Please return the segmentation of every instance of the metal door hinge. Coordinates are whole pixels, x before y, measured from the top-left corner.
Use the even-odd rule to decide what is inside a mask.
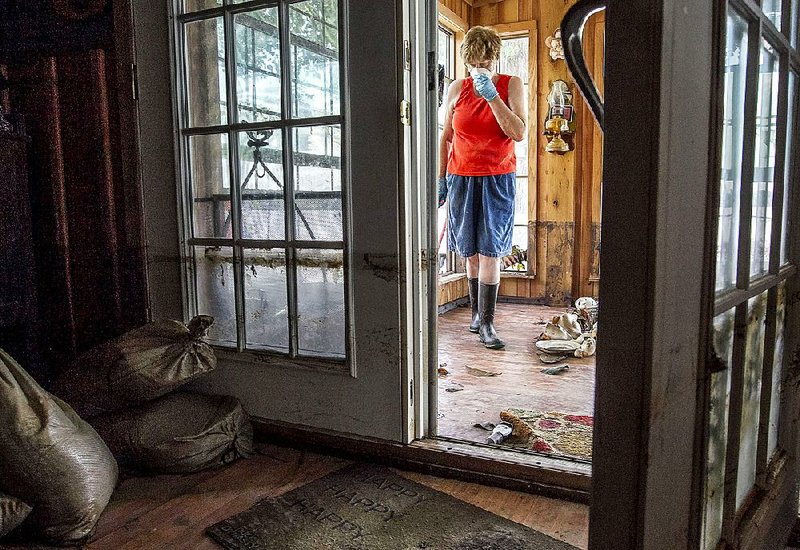
[[[422,249],[420,255],[420,270],[425,272],[428,268],[428,255],[427,250]]]
[[[411,403],[413,404],[414,400],[414,382],[412,378],[410,381],[410,388],[409,386],[410,393],[409,395]]]
[[[411,106],[410,102],[406,100],[402,100],[400,104],[400,119],[402,124],[406,126],[411,126]]]
[[[411,69],[411,46],[409,40],[404,40],[404,54],[403,52],[404,66],[405,70],[410,71]]]

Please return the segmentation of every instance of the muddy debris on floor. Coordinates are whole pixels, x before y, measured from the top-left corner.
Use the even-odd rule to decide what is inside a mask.
[[[474,376],[485,377],[493,377],[498,376],[502,374],[502,372],[497,372],[489,371],[482,369],[474,367],[466,366],[466,371],[470,374]]]
[[[535,343],[541,362],[547,364],[556,364],[570,357],[580,358],[593,356],[596,351],[598,304],[594,298],[588,297],[583,297],[576,300],[574,308],[553,317],[551,321],[547,322],[543,331]],[[544,369],[545,374],[556,374],[564,370],[555,372]]]

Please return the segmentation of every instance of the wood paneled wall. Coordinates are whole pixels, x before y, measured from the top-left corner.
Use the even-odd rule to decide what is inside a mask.
[[[8,7],[2,26],[33,30],[0,40],[0,64],[5,64],[11,86],[8,103],[12,111],[24,117],[31,141],[28,151],[29,176],[38,301],[39,344],[45,361],[54,374],[67,359],[95,344],[146,321],[146,300],[144,246],[142,235],[140,190],[133,165],[125,160],[134,128],[122,111],[132,112],[131,99],[130,74],[120,70],[120,54],[115,46],[118,34],[113,27],[113,8],[124,10],[123,2],[106,2],[97,13],[58,13],[49,4],[35,0],[35,10],[29,4]],[[45,20],[61,21],[61,27],[67,27],[81,36],[60,46],[34,32],[33,15]]]
[[[438,305],[440,306],[468,296],[469,292],[468,282],[465,274],[463,275],[451,275],[446,277],[439,283],[438,292]]]
[[[583,129],[576,142],[579,161],[576,167],[576,212],[575,241],[576,245],[575,266],[575,284],[580,295],[598,296],[600,275],[599,266],[601,215],[601,196],[603,161],[603,133],[593,116],[586,102],[581,99],[576,103],[577,115],[584,122]],[[605,12],[599,12],[588,20],[584,29],[584,53],[587,65],[602,95],[604,84],[604,69]]]
[[[468,2],[464,0],[440,0],[438,1],[440,13],[445,17],[447,17],[451,14],[462,21],[454,21],[457,23],[463,23],[464,29],[462,30],[467,30],[472,23],[472,13],[471,0]]]

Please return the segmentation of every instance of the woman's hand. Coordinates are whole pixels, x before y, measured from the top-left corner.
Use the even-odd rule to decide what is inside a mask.
[[[447,197],[447,181],[445,176],[440,176],[438,179],[438,208],[444,205],[446,201]]]
[[[497,97],[498,93],[495,86],[490,77],[484,74],[478,74],[473,78],[475,90],[487,101],[491,101]]]

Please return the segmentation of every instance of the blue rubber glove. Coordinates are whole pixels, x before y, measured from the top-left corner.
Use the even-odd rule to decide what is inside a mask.
[[[490,78],[484,74],[479,74],[473,78],[475,88],[481,96],[488,101],[491,101],[497,97],[498,93],[494,84]]]
[[[443,206],[446,201],[447,197],[447,180],[445,176],[438,177],[438,207]]]

